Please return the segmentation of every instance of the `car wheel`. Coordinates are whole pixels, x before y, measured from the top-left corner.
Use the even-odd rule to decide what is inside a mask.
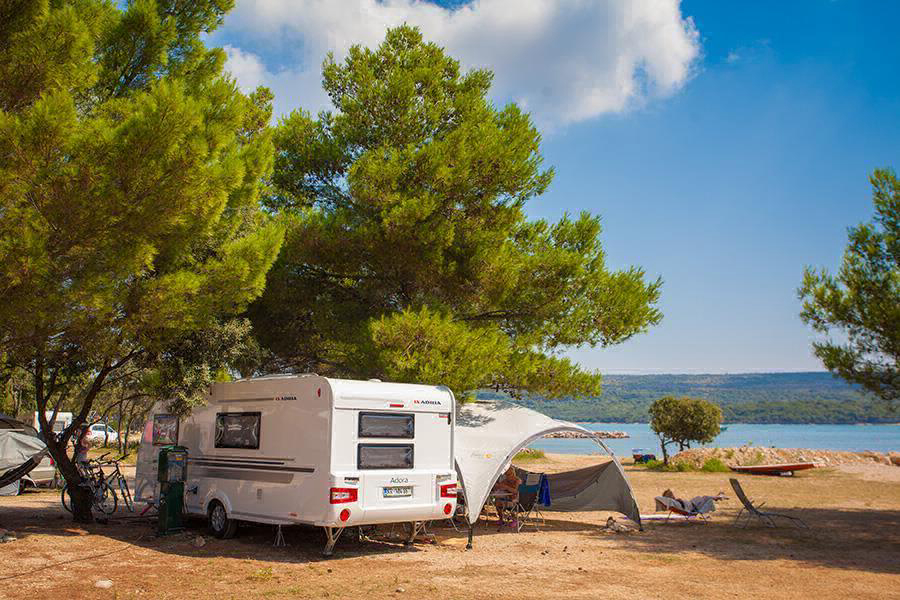
[[[222,539],[232,538],[235,534],[237,529],[237,523],[235,520],[228,518],[224,505],[218,501],[213,501],[210,505],[208,511],[208,520],[210,532],[216,537]]]

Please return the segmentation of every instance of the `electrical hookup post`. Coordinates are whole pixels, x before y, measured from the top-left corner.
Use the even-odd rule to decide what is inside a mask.
[[[186,476],[188,451],[184,446],[167,446],[160,449],[158,461],[159,500],[158,536],[166,535],[183,531],[184,487]]]

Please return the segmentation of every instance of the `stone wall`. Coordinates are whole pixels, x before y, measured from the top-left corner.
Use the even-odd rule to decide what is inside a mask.
[[[749,466],[765,464],[777,464],[801,462],[812,462],[819,466],[832,466],[848,464],[869,464],[873,463],[900,466],[900,453],[894,452],[887,453],[869,452],[846,452],[797,448],[795,449],[770,448],[751,446],[744,446],[736,448],[700,448],[687,450],[679,453],[671,459],[676,462],[687,462],[699,469],[709,458],[717,458],[727,465],[740,466]]]

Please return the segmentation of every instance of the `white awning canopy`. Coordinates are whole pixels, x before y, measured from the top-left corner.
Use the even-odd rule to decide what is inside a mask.
[[[599,471],[584,470],[585,476],[594,478],[578,488],[578,502],[565,502],[569,497],[558,497],[551,510],[609,510],[622,513],[639,523],[639,513],[631,488],[619,463],[607,447],[588,430],[575,424],[552,419],[540,413],[509,402],[488,402],[462,403],[457,406],[454,447],[457,468],[467,505],[470,525],[477,520],[494,484],[518,452],[534,441],[551,433],[569,431],[584,433],[596,441],[610,456],[614,465],[613,470],[605,469],[602,477]]]

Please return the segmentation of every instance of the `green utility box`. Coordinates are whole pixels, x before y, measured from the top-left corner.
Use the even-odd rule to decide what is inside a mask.
[[[186,478],[187,462],[188,453],[187,448],[180,446],[166,446],[160,449],[158,461],[159,503],[158,534],[165,535],[183,530],[184,482]]]

